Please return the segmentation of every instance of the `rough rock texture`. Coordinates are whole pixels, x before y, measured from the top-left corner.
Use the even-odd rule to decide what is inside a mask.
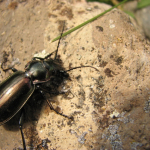
[[[146,36],[150,39],[150,26],[149,28],[150,20],[150,15],[149,17],[150,10],[150,6],[148,6],[142,9],[138,10],[137,10],[135,14],[139,25],[143,28],[144,31]]]
[[[65,114],[74,117],[74,121],[69,120],[61,116],[50,110],[46,103],[36,115],[39,116],[24,124],[24,130],[28,150],[33,148],[35,149],[41,147],[40,143],[45,143],[45,149],[55,149],[59,150],[74,149],[90,149],[94,150],[113,149],[117,150],[128,149],[150,149],[150,138],[149,134],[150,126],[150,122],[149,117],[150,113],[150,109],[149,62],[150,58],[149,53],[150,49],[149,44],[137,30],[129,16],[120,11],[115,9],[102,17],[63,38],[60,44],[58,53],[62,60],[66,69],[77,66],[84,65],[89,65],[98,68],[99,72],[92,68],[80,68],[69,72],[71,81],[66,81],[60,90],[64,90],[69,91],[64,95],[60,95],[52,98],[54,106]],[[74,2],[50,2],[46,1],[47,6],[46,9],[48,18],[47,26],[43,26],[44,42],[44,46],[41,44],[41,48],[45,49],[46,53],[50,53],[56,50],[57,42],[51,43],[50,41],[60,34],[61,29],[63,25],[63,20],[65,20],[65,31],[91,18],[109,8],[107,5],[96,3]],[[31,46],[25,44],[26,40],[22,40],[22,44],[17,50],[14,46],[19,44],[14,42],[12,33],[8,39],[5,35],[7,44],[12,40],[11,46],[3,44],[3,50],[13,47],[13,51],[15,51],[14,58],[19,58],[21,63],[17,68],[22,69],[28,61],[32,58],[36,51],[41,52],[42,50],[36,46],[41,43],[38,42],[31,42]],[[0,149],[6,149],[22,147],[20,133],[13,131],[9,125],[11,132],[9,132],[0,126]],[[40,1],[32,10],[36,16],[38,11],[36,7],[43,8]],[[37,34],[34,30],[30,34],[30,38],[36,40],[37,36],[33,37]],[[16,39],[27,38],[26,34],[21,36],[17,34]],[[27,2],[25,6],[29,9],[32,2]],[[24,4],[19,4],[15,11],[20,8]],[[34,27],[32,22],[28,27]],[[40,15],[39,21],[44,16]],[[31,107],[30,109],[34,109],[35,105]],[[4,79],[6,74],[2,74]],[[32,17],[29,12],[30,19]],[[28,50],[25,46],[29,46]],[[23,27],[25,31],[26,26]],[[25,61],[21,61],[25,58]]]
[[[138,1],[129,1],[125,3],[123,7],[124,10],[128,12],[132,12],[134,14],[135,18],[135,19],[137,22],[141,33],[144,32],[145,36],[150,39],[150,25],[149,27],[150,21],[150,15],[149,17],[150,10],[150,6],[145,7],[140,9],[137,9]]]

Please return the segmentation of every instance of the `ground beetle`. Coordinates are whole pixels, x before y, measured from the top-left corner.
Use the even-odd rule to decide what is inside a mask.
[[[67,72],[74,69],[84,67],[91,67],[95,69],[97,69],[91,66],[83,66],[77,67],[67,70],[63,68],[61,60],[57,58],[57,54],[60,41],[63,32],[62,32],[58,43],[57,50],[50,54],[45,57],[46,58],[34,57],[25,67],[25,72],[16,70],[15,68],[11,68],[12,69],[14,73],[5,80],[0,84],[0,125],[4,124],[5,123],[10,120],[13,116],[15,116],[18,111],[22,110],[23,107],[28,100],[34,92],[35,90],[39,90],[39,91],[46,100],[45,94],[47,93],[57,95],[61,93],[57,90],[60,85],[64,80],[69,78],[69,74]],[[19,124],[20,130],[21,132],[24,149],[25,150],[26,150],[26,148],[24,136],[22,131],[22,127],[23,113],[21,113]],[[71,119],[73,117],[69,117],[57,111],[52,107],[51,103],[47,100],[48,104],[52,110],[56,111],[56,113],[57,113],[63,116]],[[50,56],[56,51],[54,59],[50,58]],[[6,69],[3,69],[3,62],[1,66],[4,71],[6,71],[10,68]]]

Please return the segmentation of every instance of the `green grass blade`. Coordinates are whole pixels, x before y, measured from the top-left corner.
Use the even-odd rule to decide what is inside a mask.
[[[128,1],[129,0],[125,0],[120,3],[114,6],[100,14],[92,18],[77,26],[64,33],[63,33],[62,37],[63,37],[78,29],[91,22],[95,20],[101,16],[105,14],[115,8]],[[51,41],[53,42],[59,39],[61,37],[59,36],[54,39]]]
[[[124,12],[133,18],[135,18],[135,17],[134,13],[133,13],[129,11],[124,11]]]
[[[140,9],[142,8],[150,5],[150,0],[142,0],[138,2],[137,8]]]

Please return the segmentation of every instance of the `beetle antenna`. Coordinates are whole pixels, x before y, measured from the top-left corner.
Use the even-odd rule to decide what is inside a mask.
[[[58,50],[60,43],[60,41],[62,37],[65,25],[65,20],[64,23],[61,35],[60,36],[59,41],[57,47],[57,48],[54,59],[55,60],[57,56]]]
[[[85,67],[89,67],[95,69],[96,71],[100,71],[98,69],[92,66],[77,66],[79,67],[75,67],[68,70],[66,70],[66,72],[76,69]]]

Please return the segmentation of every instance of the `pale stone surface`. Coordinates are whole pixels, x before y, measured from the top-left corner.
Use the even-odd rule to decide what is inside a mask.
[[[56,102],[52,104],[55,106],[59,106],[63,113],[70,116],[74,115],[74,121],[71,121],[49,110],[49,107],[45,105],[42,110],[35,126],[33,125],[32,136],[29,135],[31,124],[25,126],[24,133],[27,141],[33,144],[34,148],[39,144],[37,140],[49,138],[50,143],[47,143],[49,149],[65,150],[76,149],[86,150],[87,149],[97,150],[110,149],[120,150],[125,149],[150,149],[149,136],[150,122],[149,118],[150,110],[150,94],[149,77],[150,73],[149,66],[149,62],[150,58],[149,53],[150,49],[149,44],[137,30],[129,16],[120,11],[115,9],[102,17],[72,33],[62,39],[59,48],[59,54],[63,62],[66,69],[69,69],[69,66],[73,67],[83,65],[89,65],[98,68],[99,72],[92,68],[81,68],[69,72],[72,81],[67,81],[63,88],[64,90],[68,89],[72,92],[65,96],[60,95],[53,98]],[[47,2],[49,15],[49,22],[45,28],[44,37],[44,45],[45,53],[53,52],[57,46],[57,42],[51,43],[50,41],[60,34],[61,21],[66,20],[65,31],[91,18],[109,8],[109,6],[103,4],[79,2],[70,3],[65,1],[62,3],[57,3],[53,4],[51,0],[50,2]],[[31,53],[36,52],[28,50],[27,54],[31,57]],[[17,144],[13,147],[19,147]]]
[[[66,102],[66,100],[58,97],[59,104],[62,109],[64,114],[74,114],[75,121],[69,127],[61,116],[54,117],[55,119],[54,123],[51,123],[51,131],[54,131],[53,134],[54,139],[51,144],[52,148],[63,149],[124,149],[149,148],[149,141],[144,139],[148,139],[149,135],[147,131],[149,127],[149,120],[147,117],[149,113],[144,111],[145,103],[147,103],[149,95],[149,58],[149,46],[141,35],[137,31],[132,22],[131,18],[122,12],[117,10],[114,10],[90,24],[69,35],[62,40],[59,49],[59,53],[64,63],[65,68],[68,68],[70,63],[72,63],[72,67],[79,66],[80,64],[87,65],[91,65],[99,69],[100,73],[90,69],[84,68],[70,72],[72,81],[68,83],[71,87],[71,91],[75,97]],[[71,7],[73,16],[70,20],[66,19],[68,17],[58,15],[58,20],[66,20],[66,28],[74,27],[75,26],[91,17],[101,13],[102,9],[102,4],[93,3],[85,4],[78,3]],[[50,18],[50,24],[47,26],[45,35],[47,38],[50,34],[51,39],[56,37],[58,25],[54,18]],[[57,44],[58,43],[50,44],[45,37],[45,48],[54,50]],[[66,125],[60,129],[56,126],[57,119],[64,124]],[[112,119],[109,115],[115,111],[117,111],[117,115]],[[81,8],[85,12],[80,15],[78,13]],[[42,132],[41,137],[46,138],[47,130],[44,135]],[[79,81],[75,79],[79,74],[81,77]],[[82,143],[78,138],[83,135]],[[59,10],[56,10],[53,14],[59,14]],[[92,9],[90,12],[86,10],[87,7]],[[52,113],[50,113],[48,117],[52,118]],[[42,119],[38,123],[46,122]],[[80,112],[76,116],[75,112]],[[50,118],[48,121],[54,122]],[[144,125],[147,129],[142,129]],[[63,6],[62,9],[67,7]]]

